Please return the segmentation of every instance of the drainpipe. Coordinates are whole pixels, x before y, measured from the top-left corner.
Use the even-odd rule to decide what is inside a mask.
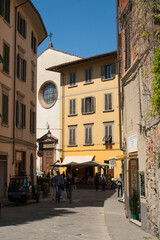
[[[116,20],[117,36],[117,59],[118,75],[118,90],[119,106],[119,136],[120,146],[120,150],[124,151],[122,144],[122,128],[121,124],[122,126],[121,111],[121,90],[120,75],[120,65],[119,52],[120,54],[119,49],[119,15],[118,11],[119,7],[119,0],[117,0],[116,3]]]
[[[65,93],[64,78],[64,74],[65,73],[61,72],[62,86],[62,160],[64,157],[64,132],[65,126],[64,128],[65,120],[65,105],[64,107],[65,103]]]
[[[16,56],[17,40],[17,9],[28,2],[28,0],[26,0],[26,1],[20,4],[15,7],[15,25],[14,40],[14,44],[15,42],[14,47],[14,75],[13,92],[13,157],[12,164],[16,163],[15,162],[15,116],[16,106],[15,108],[16,104],[16,68],[17,70],[16,65]]]

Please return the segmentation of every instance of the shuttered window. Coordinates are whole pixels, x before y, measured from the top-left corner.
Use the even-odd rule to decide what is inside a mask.
[[[107,93],[109,94],[105,94],[104,97],[104,111],[108,111],[113,110],[112,97],[112,93]]]
[[[36,36],[35,38],[33,31],[31,34],[31,47],[34,53],[36,54],[37,50],[37,43]]]
[[[93,136],[92,132],[93,126],[93,124],[91,125],[85,125],[85,145],[89,145],[93,144],[93,139],[91,138],[93,138],[92,134]]]
[[[75,115],[76,113],[76,99],[70,99],[69,102],[69,115]]]
[[[36,123],[35,119],[36,115],[35,117],[35,112],[30,109],[30,133],[35,133],[36,125],[35,126]]]
[[[87,97],[82,99],[82,104],[81,102],[82,106],[82,114],[93,113],[95,112],[95,97]]]
[[[4,17],[5,20],[9,23],[10,23],[10,0],[0,0],[0,15]]]
[[[88,68],[86,69],[85,70],[85,83],[89,83],[92,82],[92,77],[93,79],[92,74],[92,68]]]
[[[69,74],[69,85],[71,86],[75,86],[76,84],[76,72],[72,72],[70,73]]]
[[[103,140],[104,140],[106,144],[110,144],[113,143],[113,122],[107,122],[109,123],[104,123],[104,136]]]
[[[26,35],[27,25],[25,20],[20,13],[19,11],[18,13],[18,24],[17,29],[18,27],[18,31],[25,39],[26,37]]]
[[[131,64],[131,46],[130,31],[130,24],[128,23],[125,29],[125,71],[126,71],[130,68]]]
[[[17,77],[23,81],[25,82],[26,80],[26,73],[27,63],[25,59],[23,59],[18,53],[17,58]]]
[[[69,129],[69,146],[73,146],[76,145],[76,126],[70,126]]]
[[[16,101],[16,126],[19,128],[25,128],[26,126],[26,105],[23,105],[25,104],[18,102],[20,101]]]
[[[115,76],[115,63],[111,63],[113,64],[103,65],[101,68],[101,78],[102,80],[113,79]]]
[[[8,95],[4,94],[2,94],[2,124],[4,124],[8,125]]]
[[[9,64],[10,60],[9,56],[10,54],[10,50],[9,46],[5,43],[3,45],[3,62],[4,60],[3,65],[3,71],[8,74],[9,74]]]

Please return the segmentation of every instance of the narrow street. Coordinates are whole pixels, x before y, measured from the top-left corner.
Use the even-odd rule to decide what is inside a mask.
[[[97,192],[94,190],[74,190],[73,195],[73,201],[71,205],[66,198],[66,191],[63,192],[63,198],[60,203],[56,203],[51,200],[51,196],[48,198],[40,200],[40,203],[35,203],[35,201],[29,202],[26,204],[20,204],[18,207],[13,204],[9,206],[2,208],[1,212],[0,223],[0,239],[11,240],[23,240],[21,239],[36,240],[36,239],[43,240],[45,239],[50,240],[52,239],[61,240],[71,239],[76,240],[110,240],[106,225],[105,226],[104,207],[104,201],[112,195],[113,191],[107,190],[109,191],[102,192],[101,190]]]

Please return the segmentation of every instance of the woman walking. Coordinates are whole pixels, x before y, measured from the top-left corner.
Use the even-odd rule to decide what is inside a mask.
[[[73,178],[71,173],[69,173],[67,179],[67,199],[68,197],[71,204],[72,202],[72,194],[74,186],[74,178]]]

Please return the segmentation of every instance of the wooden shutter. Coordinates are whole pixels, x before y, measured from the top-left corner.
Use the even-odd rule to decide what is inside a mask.
[[[23,103],[22,105],[22,128],[25,128],[26,122],[26,107]]]
[[[33,116],[32,121],[33,119],[32,128],[33,128],[32,133],[35,133],[36,126],[34,125],[36,124],[35,117],[35,112],[32,112]]]
[[[70,127],[69,132],[69,145],[72,145],[72,129]]]
[[[72,114],[76,114],[76,99],[71,100],[73,101],[72,106],[73,104],[72,108],[73,108]]]
[[[109,143],[112,143],[112,125],[110,125],[108,126],[109,130]]]
[[[6,124],[8,124],[8,96],[4,94],[3,93],[2,102],[2,122]]]
[[[83,115],[85,112],[85,99],[84,97],[81,101],[81,109]]]
[[[20,102],[16,101],[16,126],[20,125],[19,124],[19,103]]]
[[[72,143],[74,146],[76,144],[75,141],[75,128],[71,130],[73,130],[73,134],[72,132],[73,136]]]
[[[93,77],[92,74],[92,68],[89,68],[89,81],[91,81]]]
[[[25,39],[26,37],[26,31],[27,25],[25,19],[21,20],[23,21],[23,31],[22,29],[23,33],[24,34],[22,34]]]
[[[21,17],[19,11],[18,13],[18,20],[17,29],[19,33],[20,31],[20,19]]]
[[[112,73],[111,74],[113,79],[115,76],[115,63],[112,63],[111,66],[111,71]]]
[[[95,97],[91,97],[91,112],[95,112]]]
[[[7,46],[4,42],[3,49],[3,56],[4,60],[3,67],[3,71],[8,74],[9,74],[9,46]]]
[[[88,142],[88,128],[86,126],[85,131],[85,144],[89,143]]]
[[[90,144],[92,144],[92,127],[90,127],[88,128],[89,134],[89,139],[88,139]]]
[[[32,133],[32,110],[30,108],[30,133]]]
[[[22,70],[23,68],[22,75],[22,80],[25,81],[26,81],[26,70],[27,64],[26,60],[23,59],[22,62],[23,65]]]
[[[10,0],[5,0],[5,16],[4,14],[5,19],[9,24],[10,20]]]
[[[0,15],[3,16],[4,16],[4,0],[0,0]]]
[[[17,58],[17,78],[21,77],[20,76],[20,57],[18,53]]]
[[[101,66],[101,78],[102,80],[105,79],[105,65]]]

